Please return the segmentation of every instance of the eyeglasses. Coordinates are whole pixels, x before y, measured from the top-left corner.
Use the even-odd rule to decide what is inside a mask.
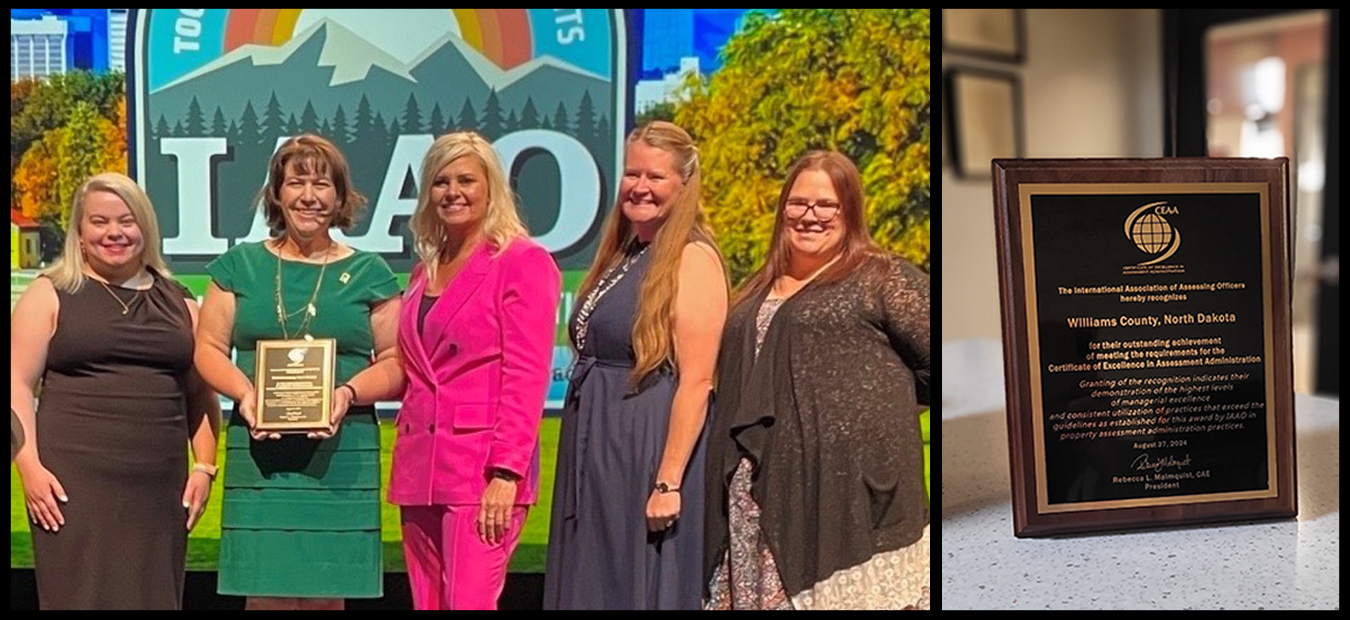
[[[785,203],[784,211],[788,218],[796,220],[804,217],[809,210],[814,210],[815,217],[822,222],[828,222],[837,216],[841,208],[841,203],[830,201],[820,201],[812,203],[799,199],[790,199]]]

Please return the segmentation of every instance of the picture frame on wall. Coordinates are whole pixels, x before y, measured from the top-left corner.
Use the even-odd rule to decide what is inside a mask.
[[[943,53],[953,53],[1007,62],[1020,63],[1025,57],[1025,24],[1024,9],[942,9]]]
[[[1024,156],[1020,84],[1018,77],[1014,74],[980,69],[956,68],[947,72],[946,79],[951,158],[951,162],[960,178],[973,179],[987,179],[990,175],[990,161],[999,158],[1019,158]]]

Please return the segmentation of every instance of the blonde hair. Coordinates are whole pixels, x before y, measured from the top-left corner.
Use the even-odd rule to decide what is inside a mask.
[[[80,229],[85,216],[84,201],[91,192],[104,191],[117,195],[129,208],[141,232],[143,247],[140,257],[142,265],[166,277],[172,276],[160,252],[160,235],[155,211],[146,193],[131,179],[123,174],[110,172],[95,175],[84,182],[74,196],[71,213],[61,256],[42,274],[50,279],[55,287],[68,293],[75,293],[82,287],[88,276],[84,273],[85,262],[81,246]]]
[[[489,142],[475,131],[448,133],[434,141],[423,162],[417,206],[410,222],[416,252],[421,259],[429,279],[434,279],[437,267],[445,255],[450,236],[431,201],[431,187],[437,174],[444,168],[462,157],[471,156],[476,158],[484,170],[488,188],[488,204],[482,227],[483,235],[494,244],[498,253],[504,251],[514,239],[528,236],[528,230],[519,216],[515,195],[509,185],[497,155]]]
[[[690,135],[678,125],[663,121],[653,121],[634,130],[626,140],[626,146],[640,143],[669,152],[684,184],[672,203],[666,219],[653,239],[648,251],[652,254],[649,268],[641,284],[637,314],[632,330],[632,339],[636,362],[629,381],[636,388],[650,374],[665,365],[675,368],[673,335],[675,298],[677,293],[680,262],[685,246],[692,242],[704,242],[720,255],[717,244],[705,223],[701,207],[701,173],[698,152]],[[617,195],[603,232],[592,266],[577,292],[577,299],[585,299],[601,277],[621,262],[636,236],[636,229],[622,212],[623,195]]]

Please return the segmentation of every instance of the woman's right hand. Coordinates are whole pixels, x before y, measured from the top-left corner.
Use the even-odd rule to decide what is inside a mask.
[[[281,439],[280,433],[271,433],[255,430],[256,420],[256,408],[257,398],[256,391],[252,388],[250,388],[238,405],[238,412],[244,420],[248,427],[251,436],[254,440]]]
[[[55,476],[39,462],[34,461],[24,465],[18,465],[19,472],[24,490],[26,506],[31,522],[42,526],[45,530],[55,532],[65,524],[59,505],[69,501],[64,489]]]

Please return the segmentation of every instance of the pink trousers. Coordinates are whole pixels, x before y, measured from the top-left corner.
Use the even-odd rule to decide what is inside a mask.
[[[495,545],[482,542],[477,533],[476,522],[479,506],[405,506],[400,508],[406,564],[415,608],[421,610],[452,609],[495,609],[503,589],[510,558],[519,540],[528,510],[524,506],[513,509],[511,526],[504,539]]]

